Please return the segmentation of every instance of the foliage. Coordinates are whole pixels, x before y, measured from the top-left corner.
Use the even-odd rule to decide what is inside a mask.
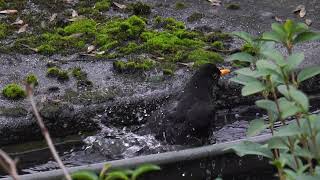
[[[71,175],[73,180],[136,180],[143,175],[154,171],[159,171],[160,167],[156,165],[149,164],[145,164],[140,166],[133,170],[127,169],[111,170],[109,173],[108,171],[111,166],[109,165],[105,165],[105,166],[101,171],[99,175],[98,175],[93,172],[85,170],[76,172]]]
[[[25,79],[26,83],[31,84],[29,85],[37,86],[38,84],[38,79],[36,75],[34,74],[28,74]]]
[[[298,42],[309,40],[314,40],[319,38],[319,33],[309,31],[306,26],[301,23],[296,23],[288,19],[284,24],[276,23],[272,24],[272,32],[264,33],[262,38],[255,38],[247,33],[243,32],[232,33],[244,40],[247,45],[255,49],[255,53],[242,52],[231,55],[230,60],[232,61],[237,60],[251,63],[251,67],[242,68],[236,71],[237,76],[231,80],[243,85],[242,94],[244,96],[260,93],[264,99],[256,101],[256,105],[267,112],[269,122],[267,123],[262,119],[258,119],[251,121],[247,134],[251,136],[258,134],[269,127],[273,136],[267,143],[263,145],[246,141],[232,148],[241,156],[248,155],[259,155],[270,159],[272,164],[278,169],[278,175],[281,180],[301,179],[305,179],[320,178],[319,170],[320,149],[320,115],[311,114],[309,111],[309,98],[299,88],[300,83],[319,74],[320,74],[320,67],[312,67],[306,68],[297,73],[297,69],[304,59],[303,53],[292,53],[293,46]],[[284,58],[281,53],[274,48],[270,41],[278,42],[283,44],[287,48],[288,56]],[[282,127],[278,129],[273,128],[276,121],[282,122]],[[288,118],[294,118],[295,122],[287,123]]]
[[[9,99],[15,99],[13,100],[20,99],[26,97],[26,93],[24,89],[19,85],[15,83],[14,83],[6,85],[3,89],[2,92],[3,96]]]

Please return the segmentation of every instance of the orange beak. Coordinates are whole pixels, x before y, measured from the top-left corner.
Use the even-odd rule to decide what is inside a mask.
[[[226,75],[230,73],[230,69],[221,69],[220,72],[221,72],[221,76],[222,76]]]

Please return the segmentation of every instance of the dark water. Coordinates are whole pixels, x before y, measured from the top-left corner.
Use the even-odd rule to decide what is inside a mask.
[[[169,151],[184,149],[189,147],[167,145],[163,142],[156,140],[152,135],[140,136],[131,132],[131,129],[127,128],[108,127],[100,123],[101,131],[91,134],[71,136],[63,139],[55,139],[57,149],[64,163],[69,167],[119,159],[123,159],[143,155],[152,154]],[[249,159],[242,160],[234,155],[228,155],[205,159],[201,159],[189,162],[182,162],[170,164],[163,167],[165,171],[169,173],[173,177],[177,176],[192,179],[192,177],[213,177],[222,173],[228,179],[237,179],[230,171],[231,168],[235,173],[239,171],[238,167],[244,171],[248,170],[251,160]],[[216,127],[212,131],[212,135],[210,138],[210,144],[218,143],[240,139],[246,137],[246,130],[249,124],[249,121],[258,117],[267,117],[260,111],[252,106],[245,106],[232,109],[218,111],[216,119]],[[39,141],[22,144],[1,147],[12,156],[19,159],[18,168],[20,174],[26,174],[57,169],[57,165],[51,157],[51,155],[44,142]],[[259,164],[262,166],[258,173],[268,174],[267,178],[272,179],[274,172],[267,162],[260,159]],[[317,109],[317,105],[313,105],[314,113],[320,113]],[[319,104],[318,100],[313,100],[311,104]],[[254,175],[250,175],[251,179],[257,179]],[[210,171],[208,171],[208,162],[211,166]],[[268,133],[268,129],[266,131],[262,133]],[[1,173],[2,177],[6,174]],[[231,159],[226,157],[232,156]],[[200,167],[205,166],[205,168]]]
[[[64,162],[68,166],[75,166],[111,160],[122,159],[142,155],[151,154],[188,148],[187,147],[168,145],[155,139],[152,135],[140,136],[131,132],[131,129],[125,128],[109,127],[100,123],[101,129],[100,131],[90,135],[71,136],[63,139],[54,139],[57,143],[56,147]],[[56,169],[57,165],[53,160],[48,150],[45,146],[44,142],[37,141],[28,143],[3,147],[4,150],[20,160],[18,166],[20,174],[25,174]],[[245,132],[248,125],[248,119],[253,119],[261,114],[257,113],[253,114],[249,112],[245,113],[243,109],[238,108],[235,110],[225,110],[218,112],[217,118],[219,121],[210,138],[211,143],[230,141],[245,137]]]

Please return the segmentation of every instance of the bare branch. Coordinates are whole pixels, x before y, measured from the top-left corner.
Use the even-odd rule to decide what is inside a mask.
[[[50,150],[54,158],[58,164],[59,166],[63,171],[64,175],[67,180],[72,180],[72,179],[66,168],[60,158],[55,148],[51,138],[48,130],[45,125],[43,120],[36,106],[33,96],[33,89],[30,85],[26,85],[27,92],[35,117],[36,115],[37,122],[45,139]]]
[[[5,152],[0,149],[0,166],[4,168],[3,169],[14,179],[12,180],[19,180],[19,176],[17,172],[16,163],[16,162],[9,157]]]

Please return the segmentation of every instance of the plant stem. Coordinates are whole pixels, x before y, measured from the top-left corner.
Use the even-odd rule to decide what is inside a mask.
[[[34,114],[37,120],[37,122],[45,139],[50,150],[54,158],[58,164],[59,166],[63,171],[64,175],[67,180],[72,180],[72,179],[66,168],[60,158],[55,148],[51,138],[48,130],[45,125],[43,120],[38,110],[34,101],[33,96],[32,87],[29,85],[26,86],[26,87],[29,99],[32,106],[32,108],[34,112]]]
[[[3,167],[4,170],[11,176],[13,180],[19,180],[19,176],[17,172],[16,163],[16,162],[9,157],[5,152],[0,149],[0,166]]]

